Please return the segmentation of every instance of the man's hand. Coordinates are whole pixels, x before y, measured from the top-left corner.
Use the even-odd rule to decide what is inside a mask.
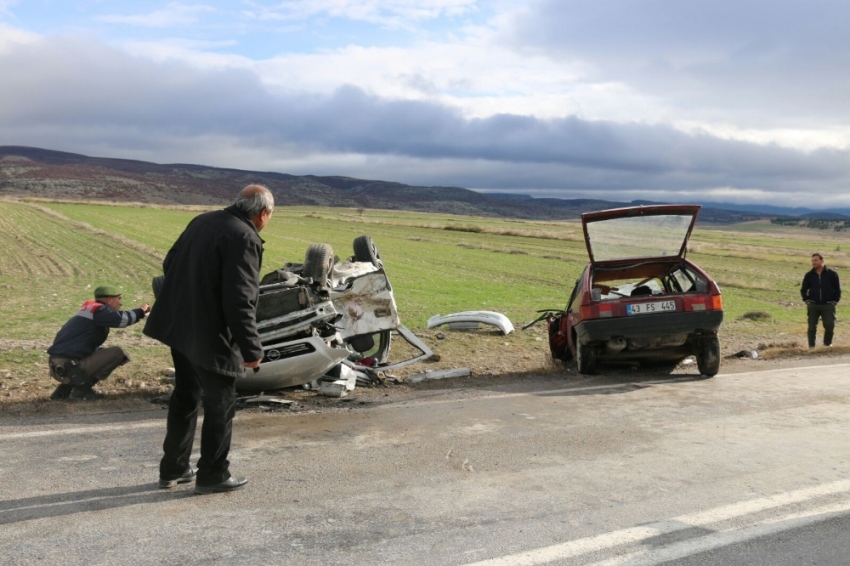
[[[251,368],[254,369],[259,367],[260,363],[261,360],[255,360],[257,361],[249,362],[243,362],[243,367],[247,368]]]
[[[146,314],[148,314],[150,312],[151,308],[149,304],[144,304],[139,308]]]

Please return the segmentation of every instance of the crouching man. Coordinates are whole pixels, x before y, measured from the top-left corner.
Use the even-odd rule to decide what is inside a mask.
[[[110,328],[124,328],[142,320],[150,310],[148,303],[129,311],[120,311],[122,304],[120,291],[115,286],[100,286],[94,292],[95,300],[85,302],[77,313],[68,320],[58,332],[52,345],[48,350],[50,375],[61,383],[51,395],[51,399],[93,399],[102,398],[104,394],[95,392],[91,387],[97,382],[105,379],[119,366],[128,362],[129,358],[119,346],[101,348],[108,336]]]

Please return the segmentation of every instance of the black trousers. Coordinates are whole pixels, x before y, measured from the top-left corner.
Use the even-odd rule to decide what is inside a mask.
[[[196,484],[211,485],[225,481],[230,478],[228,457],[232,435],[232,422],[235,412],[235,378],[220,374],[197,366],[176,350],[171,350],[175,371],[175,388],[170,400],[167,421],[167,432],[163,446],[164,454],[160,464],[160,479],[176,479],[183,475],[189,468],[199,409],[203,402],[204,416],[201,434],[201,443]]]
[[[824,338],[823,342],[825,346],[831,345],[833,338],[836,316],[836,306],[833,304],[817,304],[811,303],[807,305],[808,321],[808,330],[807,334],[808,342],[808,346],[811,348],[815,346],[818,323],[819,318],[822,319],[824,328]]]

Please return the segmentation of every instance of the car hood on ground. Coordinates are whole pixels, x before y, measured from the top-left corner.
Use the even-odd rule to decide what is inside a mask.
[[[631,207],[592,212],[582,214],[582,225],[589,258],[592,264],[597,265],[639,259],[660,259],[683,258],[687,250],[687,243],[701,206],[697,205],[658,205]]]

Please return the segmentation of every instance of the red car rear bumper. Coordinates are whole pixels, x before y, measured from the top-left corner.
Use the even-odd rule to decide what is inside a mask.
[[[723,319],[723,311],[718,309],[713,311],[651,314],[607,319],[585,320],[575,326],[576,336],[579,343],[583,344],[606,341],[616,337],[622,337],[628,340],[665,336],[695,335],[716,333]]]

